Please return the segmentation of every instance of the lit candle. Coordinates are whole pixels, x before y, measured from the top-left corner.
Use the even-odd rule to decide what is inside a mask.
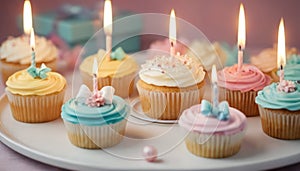
[[[35,29],[31,28],[30,37],[30,45],[32,52],[32,57],[31,66],[36,67],[35,56],[35,39],[34,30]]]
[[[104,31],[106,35],[106,51],[109,52],[111,51],[112,47],[112,8],[111,1],[109,0],[105,0],[104,7],[104,18],[103,22],[104,27]]]
[[[98,69],[98,63],[96,57],[94,58],[93,69],[93,90],[94,94],[96,94],[98,90],[98,83],[97,79]]]
[[[32,16],[31,5],[29,0],[25,0],[24,2],[23,13],[23,28],[25,35],[29,36],[31,33],[31,28],[33,27],[32,24]]]
[[[217,109],[218,107],[219,101],[218,97],[219,99],[219,95],[217,82],[218,78],[217,80],[217,72],[216,67],[214,64],[212,67],[211,79],[212,85],[212,99],[213,109]]]
[[[175,56],[175,52],[176,38],[176,18],[175,13],[173,8],[171,11],[170,17],[169,28],[169,41],[171,46],[170,47],[170,54],[171,56]]]
[[[239,16],[238,31],[238,72],[240,72],[243,64],[243,52],[245,48],[246,37],[246,33],[245,16],[244,7],[242,3],[240,6]]]
[[[280,81],[281,83],[284,79],[284,72],[283,67],[285,66],[286,62],[286,55],[285,38],[284,21],[282,17],[279,25],[278,36],[278,40],[277,57],[277,64],[279,69],[280,67]]]

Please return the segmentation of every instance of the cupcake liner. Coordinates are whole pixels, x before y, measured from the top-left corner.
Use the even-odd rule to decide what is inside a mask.
[[[133,92],[134,88],[134,84],[135,72],[130,74],[129,74],[122,77],[112,77],[114,78],[108,77],[99,77],[98,80],[98,85],[99,89],[100,89],[105,86],[113,86],[115,89],[115,94],[123,98],[129,97]],[[89,75],[88,73],[81,71],[81,75],[83,83],[87,85],[90,89],[93,89],[93,81],[92,75]]]
[[[29,123],[38,123],[51,121],[56,119],[60,117],[61,109],[62,103],[63,105],[65,91],[66,87],[60,92],[42,96],[28,95],[30,96],[24,96],[16,94],[13,94],[6,89],[5,91],[9,102],[11,111],[14,118],[15,119],[22,122]]]
[[[2,79],[3,84],[5,85],[5,83],[9,77],[10,76],[16,72],[22,70],[27,69],[30,65],[31,64],[24,65],[16,63],[4,62],[6,61],[2,60],[0,62],[0,68]],[[50,68],[51,68],[52,71],[56,71],[56,59],[49,62],[45,62],[45,65]],[[37,63],[37,67],[41,67],[39,66],[43,63]]]
[[[220,91],[219,96],[220,94],[220,99],[227,100],[230,106],[239,110],[243,113],[248,117],[258,116],[259,115],[258,106],[255,102],[255,99],[257,95],[257,91],[253,91],[253,90],[246,92],[236,91],[230,90],[220,87],[219,89]]]
[[[99,149],[113,146],[119,143],[120,143],[124,136],[127,121],[125,118],[124,120],[117,123],[108,125],[100,126],[87,126],[79,124],[74,124],[64,120],[64,123],[68,133],[68,135],[70,142],[76,146],[83,148],[94,149]]]
[[[275,138],[282,139],[287,139],[291,140],[296,139],[300,139],[300,111],[291,111],[283,109],[269,109],[259,106],[259,110],[261,119],[262,128],[265,133],[270,136]]]
[[[190,132],[187,136],[185,140],[185,143],[187,148],[192,154],[203,157],[212,158],[223,158],[231,156],[239,152],[246,129],[242,131],[231,135],[225,135],[203,134],[194,132]]]
[[[203,95],[203,85],[201,85],[201,87],[196,88],[197,86],[195,85],[195,89],[191,90],[185,90],[185,88],[180,88],[177,92],[173,91],[167,92],[169,91],[155,91],[143,88],[143,85],[142,87],[139,83],[136,85],[138,90],[141,103],[143,112],[148,116],[155,119],[170,120],[174,120],[178,119],[182,112],[184,110],[196,104],[200,103],[201,100]]]

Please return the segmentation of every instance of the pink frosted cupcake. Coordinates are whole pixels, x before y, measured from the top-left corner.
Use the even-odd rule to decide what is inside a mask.
[[[226,67],[222,70],[218,72],[218,84],[220,88],[220,98],[223,99],[225,98],[228,101],[229,105],[243,112],[247,116],[259,116],[258,106],[255,102],[255,98],[257,94],[257,91],[262,90],[266,86],[270,84],[271,78],[260,71],[257,67],[247,64],[243,64],[240,72],[237,71],[238,66],[237,64],[230,67]]]
[[[195,105],[190,108],[185,110],[182,114],[179,120],[179,125],[188,133],[185,139],[185,143],[188,150],[193,154],[199,156],[210,158],[222,158],[231,156],[237,153],[240,149],[242,142],[246,129],[246,118],[243,113],[236,109],[228,106],[228,103],[225,101],[221,102],[217,111],[211,109],[213,109],[210,103],[206,100],[202,100],[201,104]]]

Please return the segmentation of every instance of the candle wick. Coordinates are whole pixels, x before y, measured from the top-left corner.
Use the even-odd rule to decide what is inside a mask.
[[[240,51],[242,51],[242,48],[240,44],[238,47],[239,52]]]
[[[281,65],[280,64],[280,69],[283,70],[283,66]]]
[[[31,48],[33,52],[34,50],[33,46],[32,48]]]
[[[174,47],[174,44],[172,40],[171,43],[171,47]]]

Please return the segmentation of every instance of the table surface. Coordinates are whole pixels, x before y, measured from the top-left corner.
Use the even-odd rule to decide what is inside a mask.
[[[10,170],[37,171],[41,170],[45,171],[49,171],[64,170],[66,169],[59,168],[33,160],[18,153],[14,151],[6,146],[1,142],[0,143],[0,170]],[[300,162],[296,164],[276,169],[274,170],[283,171],[289,170],[290,171],[295,171],[300,169]],[[4,94],[4,88],[3,84],[0,83],[0,94]],[[70,85],[70,80],[66,80],[68,81],[68,85]],[[0,78],[1,80],[1,75]]]

